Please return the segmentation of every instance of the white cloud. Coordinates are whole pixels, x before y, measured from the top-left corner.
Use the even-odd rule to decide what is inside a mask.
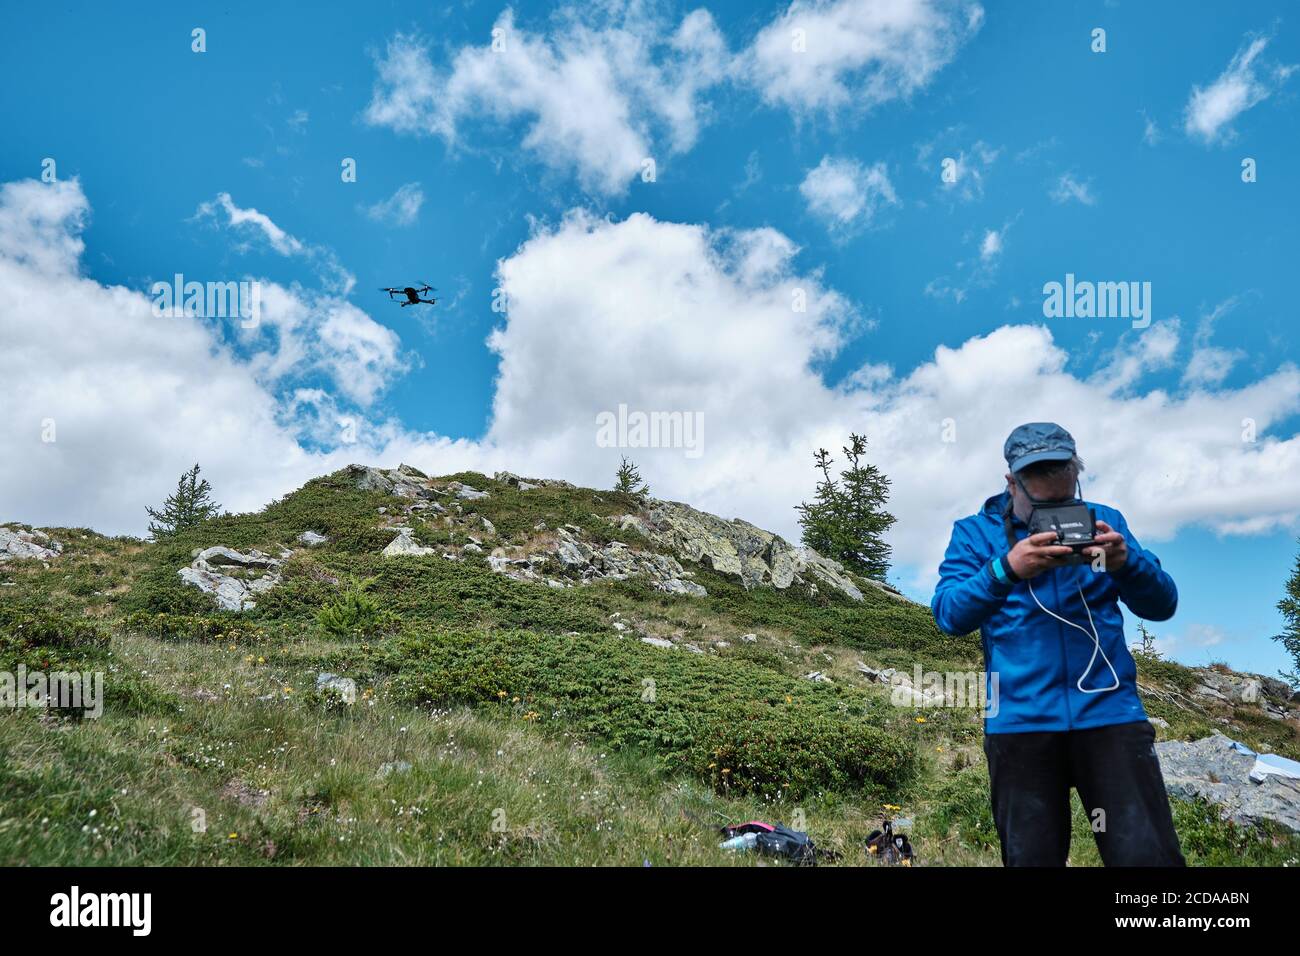
[[[420,183],[415,182],[402,185],[391,197],[369,206],[363,207],[366,216],[375,221],[397,226],[407,226],[414,223],[425,200],[425,196]]]
[[[553,169],[575,172],[585,187],[601,194],[620,194],[642,170],[643,161],[653,157],[658,162],[693,147],[706,111],[700,95],[721,80],[729,62],[725,41],[707,11],[700,9],[688,14],[671,34],[659,17],[648,15],[641,5],[610,3],[589,8],[563,7],[555,14],[553,29],[545,36],[517,28],[513,11],[506,9],[492,27],[498,43],[459,49],[447,70],[435,66],[423,41],[407,36],[395,36],[377,65],[378,79],[365,115],[368,122],[404,132],[438,136],[455,146],[473,120],[486,118],[501,124],[524,123],[521,146]]]
[[[1215,324],[1225,315],[1238,306],[1241,297],[1233,296],[1217,305],[1202,317],[1193,338],[1192,352],[1185,367],[1182,380],[1184,385],[1191,387],[1213,387],[1221,384],[1238,361],[1247,355],[1243,350],[1219,347],[1210,344]]]
[[[282,389],[322,373],[347,395],[366,400],[396,369],[396,337],[345,302],[264,282],[261,328],[224,330],[202,319],[155,316],[151,295],[119,286],[104,286],[80,275],[81,230],[90,206],[76,180],[51,184],[23,181],[0,185],[0,378],[5,384],[4,414],[0,420],[0,495],[4,518],[141,533],[145,524],[144,505],[159,502],[183,470],[199,460],[229,509],[256,509],[313,476],[380,451],[395,433],[391,426],[370,424],[353,407],[365,445],[323,453],[303,445],[299,417]],[[41,441],[45,420],[54,422],[55,442]]]
[[[1066,172],[1059,177],[1051,190],[1050,195],[1054,202],[1062,204],[1072,201],[1076,201],[1084,205],[1091,206],[1096,203],[1096,197],[1091,188],[1091,180],[1082,182],[1076,178],[1072,172]]]
[[[814,0],[793,3],[760,32],[749,49],[742,55],[738,67],[769,104],[784,106],[797,113],[821,110],[835,111],[851,105],[866,110],[891,100],[908,97],[928,84],[943,67],[953,60],[961,46],[977,32],[983,20],[983,9],[978,4],[944,0]]]
[[[1001,485],[1003,439],[1025,420],[1058,420],[1073,432],[1089,465],[1086,493],[1124,509],[1140,539],[1153,543],[1194,522],[1224,533],[1255,533],[1296,523],[1300,509],[1300,438],[1271,432],[1300,411],[1300,372],[1289,365],[1236,389],[1143,390],[1141,376],[1178,347],[1155,325],[1128,346],[1146,351],[1121,387],[1101,376],[1084,379],[1045,326],[1007,326],[933,353],[933,357],[898,373],[869,355],[842,383],[829,387],[818,370],[850,339],[857,311],[814,273],[795,268],[796,246],[775,230],[732,231],[660,221],[642,213],[614,222],[579,212],[539,231],[499,263],[497,280],[508,296],[509,312],[488,343],[500,362],[490,428],[480,441],[451,441],[370,419],[334,390],[269,374],[277,354],[272,341],[236,352],[203,322],[154,318],[145,294],[79,277],[79,223],[88,207],[76,184],[19,183],[0,190],[0,334],[7,409],[0,424],[0,496],[7,519],[141,531],[144,506],[167,494],[180,472],[198,459],[228,508],[250,509],[352,459],[391,466],[404,459],[432,473],[500,468],[608,487],[620,454],[632,455],[658,494],[798,537],[793,506],[813,493],[812,449],[840,447],[851,430],[868,434],[869,458],[892,478],[897,560],[919,568],[914,587],[930,584],[953,519],[972,512]],[[704,414],[703,455],[692,460],[679,449],[605,449],[596,446],[596,415],[621,405],[645,411],[692,411]],[[384,350],[353,325],[356,315],[331,313],[324,322],[338,355],[374,356]],[[358,442],[341,446],[336,431],[345,416],[358,420]],[[1254,418],[1261,437],[1252,444],[1238,440],[1241,418]],[[41,422],[56,419],[57,442],[40,443]],[[956,422],[956,442],[943,441],[945,419]]]
[[[1267,65],[1256,62],[1270,41],[1268,37],[1256,37],[1234,55],[1224,72],[1207,87],[1194,86],[1185,109],[1184,126],[1186,134],[1207,144],[1232,141],[1236,135],[1231,125],[1239,115],[1272,95],[1298,67],[1294,65]]]
[[[968,202],[983,199],[986,177],[1002,152],[979,139],[967,148],[957,148],[953,141],[961,130],[958,126],[946,130],[932,141],[918,145],[917,160],[919,166],[939,177],[941,193],[948,198]]]
[[[788,108],[797,115],[852,106],[863,109],[910,96],[927,85],[981,27],[984,9],[969,0],[816,0],[793,3],[758,32],[752,44],[734,55],[708,10],[696,8],[675,25],[653,5],[629,0],[609,0],[595,5],[562,4],[543,33],[518,27],[514,11],[507,7],[495,21],[492,41],[456,50],[445,67],[435,62],[425,39],[399,33],[376,61],[376,82],[364,119],[399,132],[440,137],[452,149],[480,141],[474,126],[490,123],[519,138],[519,146],[551,169],[575,174],[585,190],[604,196],[623,194],[649,158],[658,165],[692,148],[710,115],[709,94],[728,82],[755,91],[767,103]]]
[[[1002,235],[1001,231],[995,230],[987,230],[981,243],[980,252],[981,259],[985,261],[991,261],[1000,255],[1002,251]]]
[[[941,276],[927,283],[924,291],[927,296],[939,299],[951,298],[956,304],[962,304],[973,290],[985,288],[991,285],[1004,250],[1006,237],[1013,223],[1009,222],[998,229],[986,229],[980,235],[977,245],[977,255],[960,260],[955,264],[954,273]]]
[[[1158,124],[1147,115],[1145,111],[1140,111],[1144,121],[1143,142],[1149,146],[1157,146],[1162,139],[1162,134]]]
[[[1089,379],[1090,383],[1113,395],[1123,392],[1141,380],[1146,373],[1167,369],[1173,364],[1180,341],[1180,322],[1176,316],[1141,330],[1128,330],[1121,335],[1119,342],[1096,373]]]
[[[885,164],[880,162],[868,167],[853,159],[824,156],[818,166],[808,171],[799,188],[812,214],[824,220],[834,232],[847,232],[859,227],[869,226],[882,206],[899,204]]]
[[[852,313],[832,292],[793,268],[793,248],[774,234],[721,234],[638,215],[618,223],[577,216],[534,237],[501,263],[500,282],[510,295],[510,318],[491,342],[502,362],[489,441],[500,459],[522,462],[521,468],[605,485],[619,455],[593,446],[594,415],[625,403],[636,410],[700,410],[705,422],[704,456],[693,461],[674,450],[630,450],[659,494],[796,535],[792,506],[812,492],[811,448],[838,448],[852,429],[869,435],[871,458],[893,478],[893,511],[901,518],[892,539],[900,560],[919,565],[924,582],[937,563],[953,519],[973,511],[1002,484],[1001,443],[1012,427],[1026,420],[1059,420],[1076,435],[1089,465],[1088,494],[1127,510],[1139,537],[1156,541],[1195,521],[1226,531],[1245,518],[1264,528],[1294,523],[1300,513],[1300,437],[1269,436],[1252,445],[1239,442],[1241,416],[1255,417],[1262,434],[1300,410],[1300,372],[1288,366],[1241,389],[1173,395],[1158,389],[1140,390],[1140,375],[1167,360],[1178,342],[1154,326],[1129,346],[1144,356],[1122,391],[1110,379],[1083,379],[1044,326],[1009,326],[964,342],[899,375],[873,359],[840,387],[828,387],[814,369],[845,340]],[[808,314],[790,314],[790,291],[798,286],[811,290]],[[958,442],[941,442],[941,422],[956,419]],[[1015,369],[1015,388],[1007,388],[1008,369]]]
[[[249,237],[245,247],[252,247],[254,239],[261,238],[276,252],[285,257],[297,257],[311,262],[321,278],[331,290],[346,296],[355,285],[355,277],[342,267],[334,253],[327,248],[307,244],[287,233],[267,215],[254,208],[242,208],[236,205],[228,192],[221,192],[213,199],[199,204],[192,221],[212,220],[223,225],[219,211],[226,213],[224,225],[241,235]]]

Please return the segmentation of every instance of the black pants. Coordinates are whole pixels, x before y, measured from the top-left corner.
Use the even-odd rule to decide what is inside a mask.
[[[1071,839],[1070,787],[1076,788],[1092,827],[1102,860],[1106,866],[1185,866],[1154,745],[1154,728],[1146,721],[1064,732],[1007,733],[986,735],[984,746],[989,766],[993,814],[1001,845],[1004,866],[1065,866]]]

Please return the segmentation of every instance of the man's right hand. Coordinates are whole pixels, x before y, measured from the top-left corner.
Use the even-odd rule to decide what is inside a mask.
[[[1062,559],[1069,557],[1073,550],[1068,546],[1056,544],[1057,534],[1053,530],[1034,534],[1018,541],[1008,554],[1006,559],[1014,573],[1023,579],[1030,579],[1048,570],[1063,566]]]

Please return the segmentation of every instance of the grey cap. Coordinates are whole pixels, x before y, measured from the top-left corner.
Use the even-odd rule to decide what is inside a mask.
[[[1076,456],[1076,446],[1073,438],[1065,429],[1054,423],[1037,422],[1024,424],[1014,429],[1007,439],[1004,448],[1004,455],[1011,471],[1015,473],[1027,466],[1042,461],[1067,461]]]

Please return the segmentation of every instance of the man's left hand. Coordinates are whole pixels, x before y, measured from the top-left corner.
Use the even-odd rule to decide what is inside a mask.
[[[1113,572],[1121,568],[1127,560],[1127,542],[1123,535],[1113,530],[1105,521],[1097,520],[1096,526],[1099,533],[1094,538],[1094,544],[1084,549],[1083,553],[1094,560],[1099,554],[1103,556],[1103,569],[1109,572]]]

